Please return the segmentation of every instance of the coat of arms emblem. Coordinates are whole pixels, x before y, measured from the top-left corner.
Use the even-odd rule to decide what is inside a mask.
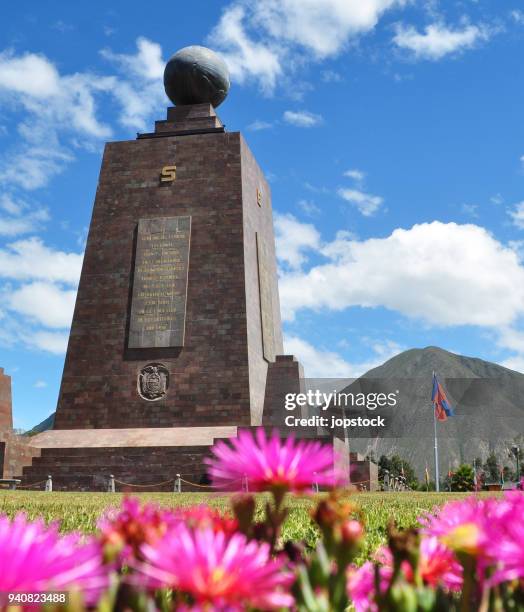
[[[167,369],[163,364],[157,363],[152,363],[142,368],[138,375],[137,386],[139,395],[144,399],[151,401],[159,400],[166,395],[169,384],[169,373]]]

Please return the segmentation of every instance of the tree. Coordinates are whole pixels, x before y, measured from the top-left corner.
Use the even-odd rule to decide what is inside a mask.
[[[378,466],[378,476],[380,481],[383,481],[386,470],[391,473],[391,462],[389,458],[385,455],[381,455],[379,459]]]
[[[394,455],[390,458],[384,455],[382,455],[379,460],[378,464],[379,468],[379,480],[383,481],[385,472],[387,469],[390,475],[395,477],[404,476],[408,485],[412,489],[418,489],[418,480],[414,470],[410,463],[398,455]]]
[[[498,460],[496,454],[492,451],[489,455],[483,467],[485,479],[488,482],[500,482],[500,468]]]
[[[524,453],[524,436],[519,435],[509,444],[508,449],[508,455],[515,463],[515,470],[513,478],[516,480],[519,480],[523,473]]]
[[[453,491],[463,492],[470,491],[474,491],[474,472],[472,467],[468,464],[462,464],[458,468],[453,475],[451,479],[451,487]]]

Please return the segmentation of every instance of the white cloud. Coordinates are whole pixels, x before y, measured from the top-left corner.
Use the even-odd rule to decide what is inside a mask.
[[[308,128],[316,126],[322,123],[323,119],[321,115],[316,114],[306,111],[288,111],[284,111],[283,118],[285,122],[298,127]]]
[[[17,315],[7,314],[2,320],[2,324],[0,327],[0,345],[12,347],[17,347],[24,346],[31,350],[43,351],[58,355],[62,355],[67,347],[68,335],[68,331],[56,331],[45,329],[28,319]]]
[[[98,91],[107,90],[112,81],[87,73],[78,73],[61,76],[52,62],[43,56],[29,53],[18,57],[9,51],[4,51],[0,56],[0,93],[10,104],[21,105],[45,125],[50,123],[75,129],[88,135],[100,138],[108,138],[112,133],[109,127],[96,120],[94,94]],[[29,128],[33,131],[34,125]],[[36,124],[38,129],[41,124]]]
[[[365,180],[366,174],[362,171],[358,169],[349,169],[343,173],[343,175],[352,179],[358,182],[361,182]]]
[[[0,197],[0,208],[4,211],[11,215],[19,216],[27,207],[27,204],[21,200],[14,198],[9,194],[2,194]]]
[[[522,373],[524,373],[524,355],[516,355],[500,362],[500,365],[515,371]]]
[[[498,345],[504,348],[520,353],[524,355],[524,332],[518,330],[513,327],[503,327],[498,330],[498,336],[497,341]]]
[[[304,367],[305,376],[311,378],[356,378],[364,374],[371,369],[380,365],[403,350],[401,346],[393,342],[374,342],[372,346],[374,357],[366,361],[355,363],[350,363],[337,353],[328,349],[319,349],[303,339],[295,335],[285,335],[284,340],[284,349],[287,354],[295,355]]]
[[[258,131],[270,129],[273,127],[273,123],[257,119],[250,124],[248,125],[246,129],[250,131]]]
[[[501,365],[516,371],[524,372],[524,332],[520,331],[514,327],[508,327],[497,330],[497,345],[503,349],[511,351],[513,355],[501,361]]]
[[[59,145],[54,146],[44,145],[33,146],[22,144],[18,151],[5,156],[0,162],[0,183],[17,186],[27,190],[33,190],[46,186],[52,178],[62,172],[66,163],[73,160],[73,156]]]
[[[472,325],[490,327],[510,326],[524,311],[524,270],[515,251],[498,242],[483,227],[469,225],[436,222],[414,225],[411,229],[397,229],[388,237],[361,241],[340,237],[333,243],[322,247],[322,253],[330,260],[326,263],[314,266],[307,271],[297,271],[284,274],[279,282],[283,317],[291,321],[300,309],[320,310],[327,309],[338,311],[357,306],[368,308],[382,307],[431,324],[441,326]]]
[[[246,9],[239,4],[234,4],[224,12],[219,22],[210,35],[210,41],[221,49],[221,54],[228,65],[232,79],[238,83],[242,83],[254,80],[258,82],[262,91],[266,94],[270,94],[275,88],[277,79],[284,71],[281,64],[283,52],[274,41],[268,44],[253,41],[246,31],[244,21],[246,14]]]
[[[68,330],[71,322],[76,296],[76,287],[78,282],[83,256],[79,253],[60,251],[45,245],[40,239],[34,237],[13,242],[0,249],[0,277],[5,279],[0,291],[2,307],[5,311],[0,330],[0,343],[10,346],[22,344],[32,349],[42,350],[56,354],[62,354],[67,344]]]
[[[428,25],[421,34],[412,26],[397,25],[396,32],[393,40],[398,47],[411,51],[417,58],[437,60],[449,54],[472,48],[482,41],[488,40],[492,34],[491,30],[483,25],[466,25],[461,28],[452,29],[441,22]]]
[[[240,83],[255,80],[267,96],[274,91],[279,78],[287,78],[308,60],[317,60],[336,55],[342,51],[351,40],[372,30],[386,10],[406,4],[405,0],[256,0],[236,0],[226,8],[219,22],[210,35],[210,42],[221,51],[230,68],[233,80]]]
[[[276,248],[278,260],[292,269],[300,268],[307,260],[305,253],[309,250],[318,250],[320,246],[320,234],[313,225],[301,223],[294,217],[290,214],[285,215],[277,214],[274,217]]]
[[[33,237],[8,244],[5,248],[0,248],[0,277],[19,280],[42,280],[52,282],[62,282],[74,286],[78,283],[83,257],[82,253],[68,253],[47,247],[39,238]]]
[[[352,365],[345,360],[338,353],[328,350],[319,349],[301,338],[291,335],[286,335],[284,339],[284,349],[286,354],[295,355],[301,363],[304,369],[305,376],[312,378],[316,377],[321,378],[351,378],[353,370]]]
[[[28,53],[19,57],[14,57],[12,52],[4,51],[0,56],[0,89],[11,91],[39,99],[47,99],[60,94],[60,79],[57,69],[44,56]]]
[[[137,49],[135,54],[118,54],[105,49],[101,54],[117,67],[117,75],[99,75],[89,71],[61,74],[53,62],[45,56],[33,53],[17,54],[10,50],[0,52],[0,101],[5,109],[14,114],[23,111],[23,120],[16,126],[21,137],[18,145],[5,153],[0,162],[0,183],[28,189],[36,189],[44,186],[70,162],[75,158],[71,149],[81,147],[87,150],[97,150],[96,144],[111,137],[113,132],[109,125],[98,118],[100,97],[109,96],[121,111],[119,118],[121,125],[141,130],[145,129],[154,111],[165,107],[166,98],[162,86],[163,61],[160,45],[140,36],[136,41]]]
[[[37,281],[32,283],[23,285],[6,296],[7,307],[12,311],[28,317],[32,320],[48,328],[64,329],[70,327],[76,298],[76,290],[65,289],[55,284]]]
[[[512,219],[514,225],[520,229],[524,229],[524,200],[514,205],[512,209],[508,210],[508,213]]]
[[[511,240],[513,241],[508,241],[508,245],[510,248],[514,250],[518,257],[521,262],[524,262],[524,240]]]
[[[337,192],[339,196],[348,202],[355,205],[364,216],[373,216],[380,208],[385,200],[382,197],[366,193],[358,189],[340,188]]]
[[[38,380],[33,384],[34,388],[40,389],[45,388],[48,386],[47,382],[43,380]]]
[[[25,339],[28,345],[53,354],[60,355],[64,354],[66,352],[69,334],[64,332],[58,332],[40,331],[31,335],[31,337],[26,337]]]
[[[137,50],[136,54],[117,54],[108,49],[100,51],[103,57],[117,66],[121,74],[119,78],[112,77],[110,91],[116,102],[122,109],[119,119],[122,125],[143,131],[147,129],[148,123],[155,111],[161,111],[169,102],[164,92],[163,81],[163,75],[165,63],[162,56],[162,50],[160,45],[143,37],[139,37],[136,42]]]
[[[104,49],[100,52],[105,58],[119,65],[123,71],[134,75],[146,80],[157,80],[163,78],[165,63],[162,57],[162,49],[160,45],[144,37],[139,37],[136,42],[137,49],[137,53],[132,55],[122,54],[115,53],[109,49]]]
[[[22,234],[26,234],[35,231],[38,227],[40,221],[49,219],[48,217],[44,212],[44,216],[39,215],[29,215],[23,218],[0,218],[0,235],[9,236],[14,236]]]
[[[298,202],[298,207],[308,216],[313,217],[319,215],[321,211],[320,207],[316,205],[313,201],[303,199]]]
[[[0,208],[8,214],[0,216],[0,235],[7,236],[13,236],[36,231],[44,222],[49,220],[49,214],[46,208],[38,206],[34,207],[22,200],[15,198],[8,194],[4,194],[0,196]]]
[[[405,3],[394,0],[258,0],[254,5],[253,23],[260,27],[274,39],[297,45],[307,50],[317,57],[322,58],[335,55],[341,51],[350,39],[373,29],[382,15],[388,9]]]

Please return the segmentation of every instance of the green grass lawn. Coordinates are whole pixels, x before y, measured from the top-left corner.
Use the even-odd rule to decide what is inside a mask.
[[[80,530],[87,533],[95,531],[97,520],[108,506],[118,506],[122,498],[122,494],[101,493],[53,493],[0,490],[0,514],[6,514],[11,517],[22,510],[31,518],[42,517],[47,521],[60,520],[62,531]],[[365,558],[385,541],[386,527],[389,520],[394,519],[399,527],[405,528],[417,524],[417,517],[448,500],[462,498],[464,494],[436,493],[357,493],[350,498],[360,507],[366,526],[366,542],[360,559]],[[318,533],[309,516],[309,512],[314,503],[314,498],[296,497],[288,499],[290,512],[284,527],[283,536],[284,540],[305,540],[309,545],[314,546]],[[151,501],[168,507],[185,506],[205,503],[225,511],[229,508],[229,497],[225,495],[202,493],[144,493],[135,495],[145,501]],[[258,495],[258,511],[261,515],[266,496]]]

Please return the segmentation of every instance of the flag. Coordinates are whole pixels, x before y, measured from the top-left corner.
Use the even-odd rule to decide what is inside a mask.
[[[425,476],[426,486],[429,486],[430,480],[430,476],[427,464],[426,463],[425,470]]]
[[[446,394],[435,373],[433,373],[433,378],[432,401],[434,405],[436,418],[440,421],[446,421],[448,417],[455,416],[453,409],[448,401]]]

